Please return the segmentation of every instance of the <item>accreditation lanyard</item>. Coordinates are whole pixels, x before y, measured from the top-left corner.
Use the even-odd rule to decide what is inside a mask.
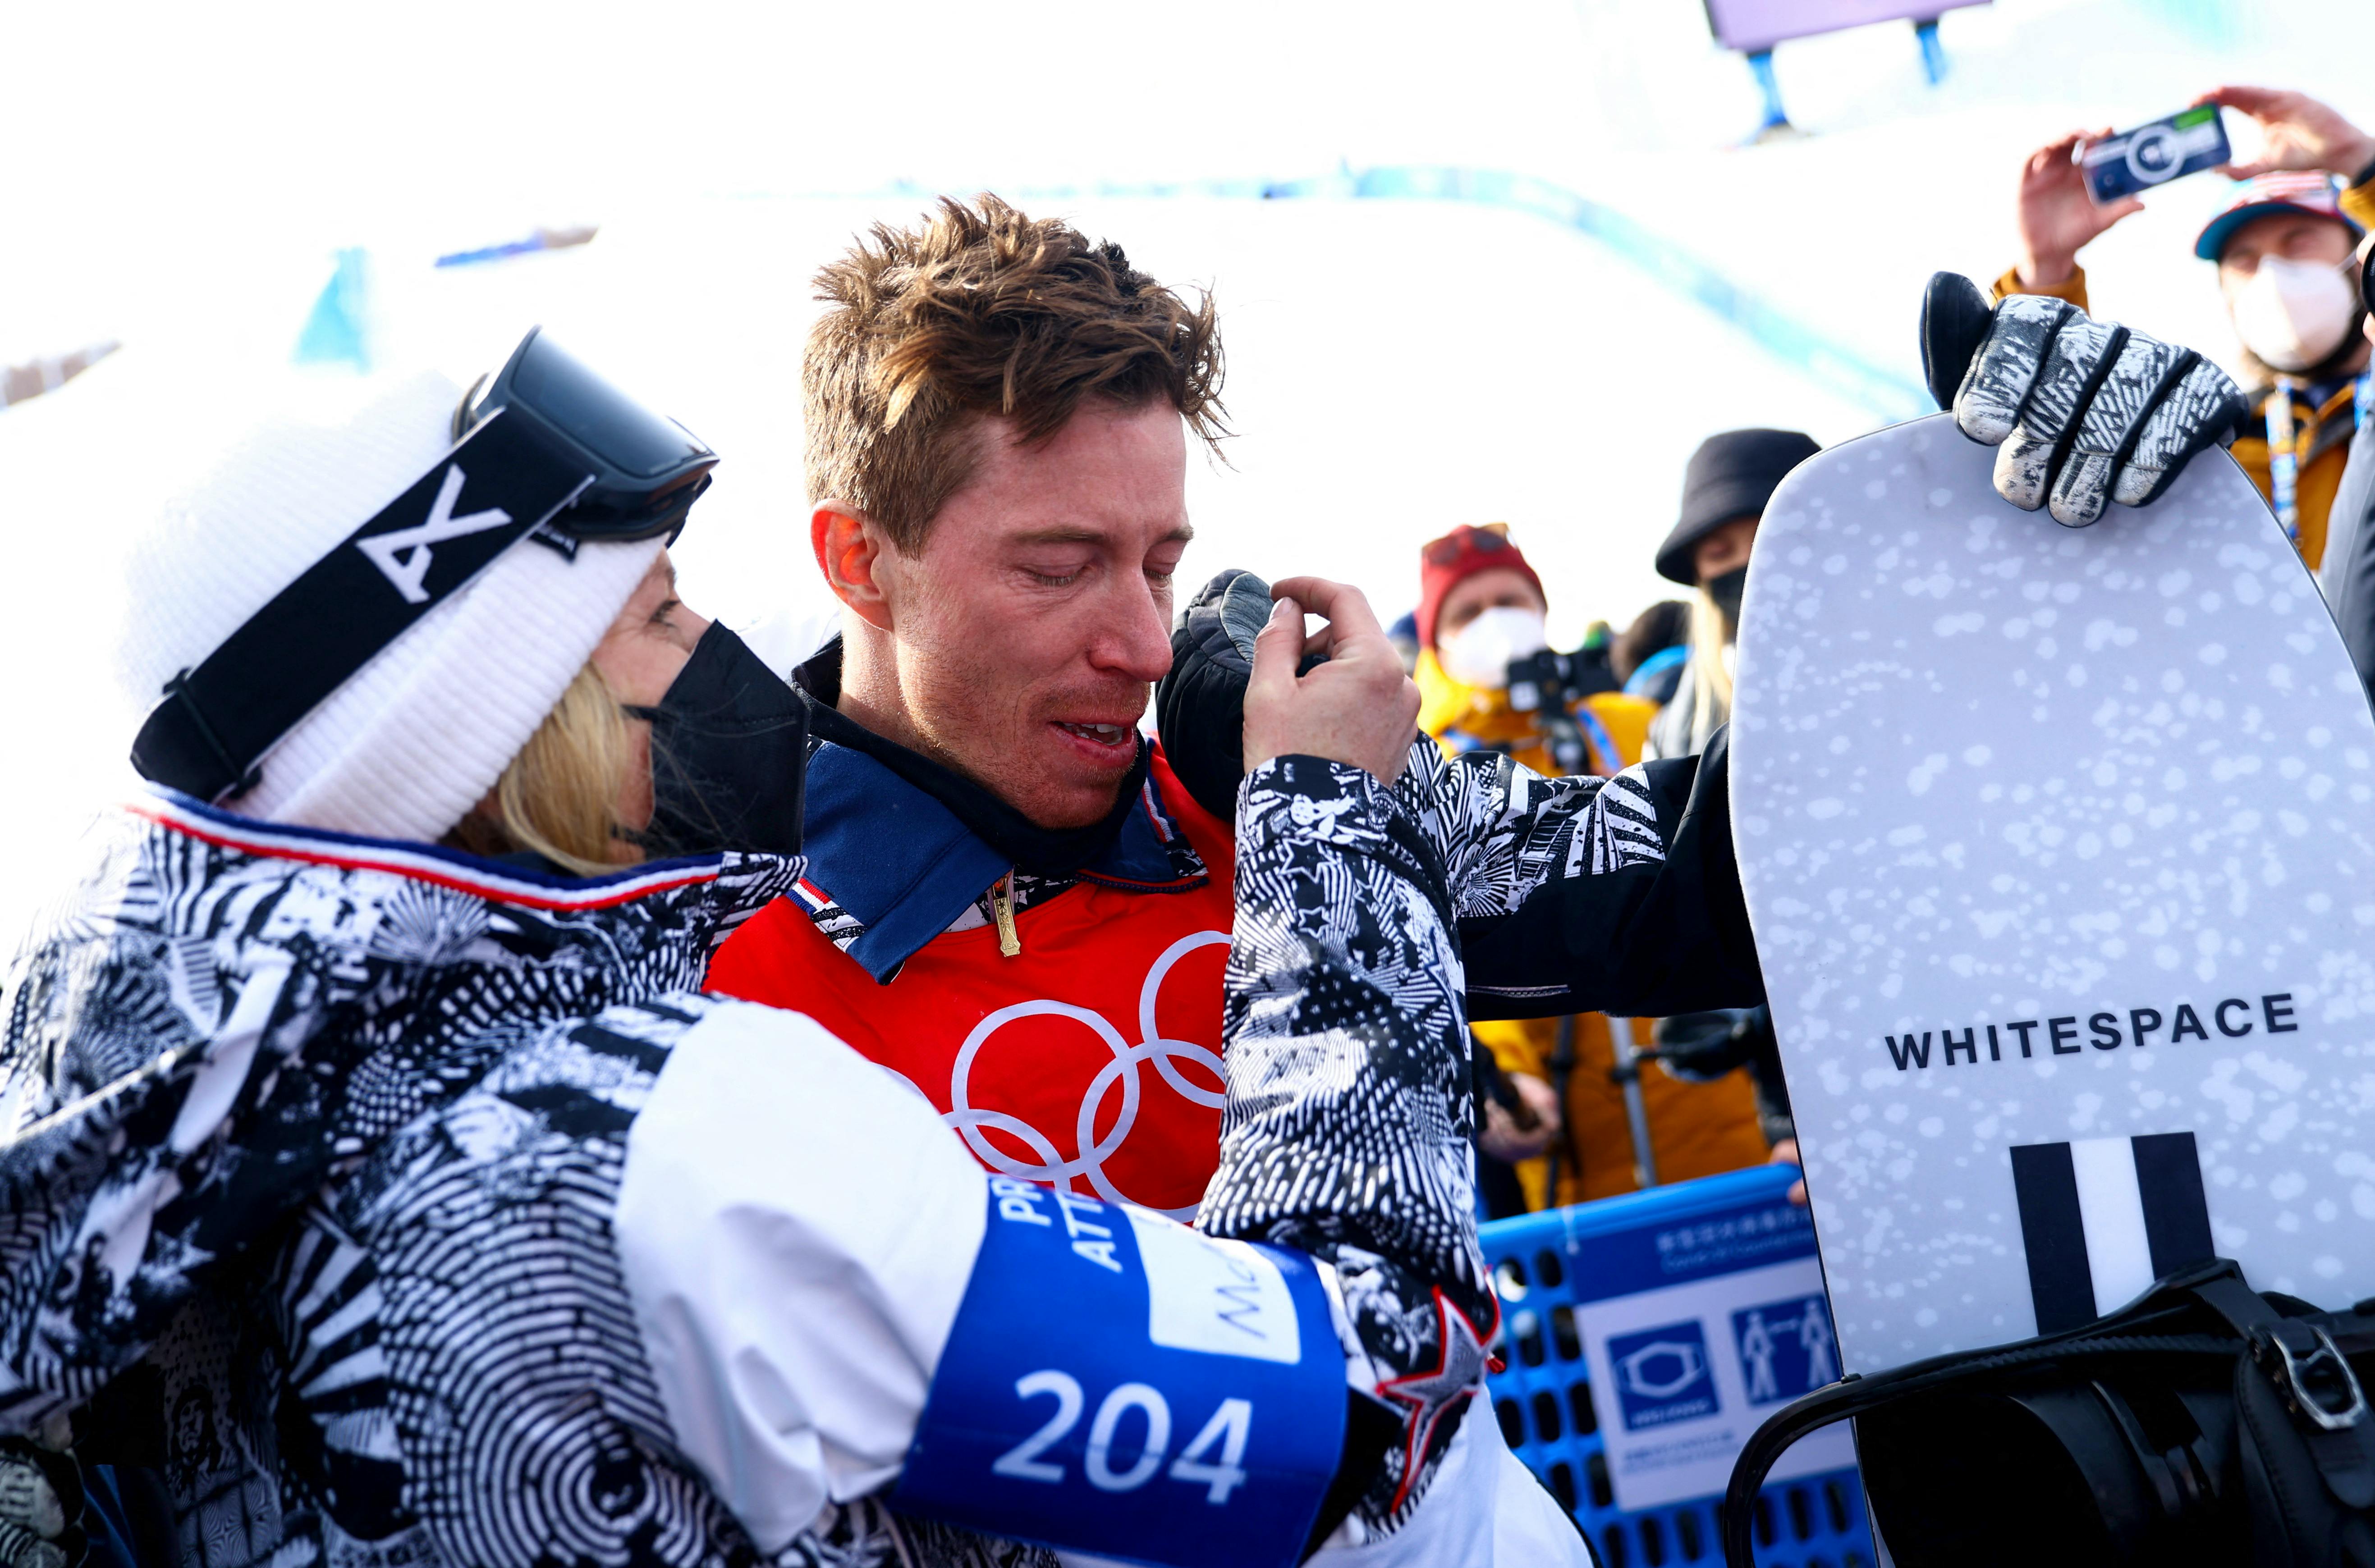
[[[2302,384],[2293,378],[2280,375],[2275,380],[2275,390],[2263,404],[2270,462],[2271,501],[2275,514],[2289,538],[2298,543],[2298,452],[2293,402],[2294,392]]]
[[[2293,395],[2304,385],[2291,377],[2278,376],[2273,392],[2263,406],[2268,431],[2272,506],[2289,536],[2298,541],[2298,489],[2300,441],[2294,418]],[[2364,428],[2375,411],[2375,369],[2358,375],[2355,383],[2355,428]]]
[[[1594,755],[1594,772],[1604,776],[1613,776],[1625,766],[1612,736],[1599,718],[1586,706],[1578,704],[1574,712],[1574,717],[1589,741]]]

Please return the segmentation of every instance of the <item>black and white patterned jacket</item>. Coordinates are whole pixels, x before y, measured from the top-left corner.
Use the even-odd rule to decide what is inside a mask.
[[[8,971],[0,1056],[0,1432],[21,1432],[66,1411],[84,1459],[159,1468],[178,1508],[188,1564],[1047,1563],[1046,1552],[892,1516],[872,1498],[894,1472],[930,1366],[885,1368],[877,1406],[854,1413],[810,1513],[762,1525],[688,1421],[678,1362],[656,1345],[637,1238],[712,1211],[706,1186],[638,1197],[628,1155],[690,1044],[738,1019],[743,1048],[858,1062],[807,1020],[692,995],[715,943],[793,881],[798,863],[734,855],[666,863],[589,882],[549,879],[431,848],[259,824],[160,794],[112,822],[86,879],[50,913]],[[1227,1147],[1204,1229],[1302,1246],[1334,1263],[1355,1376],[1403,1426],[1338,1539],[1355,1543],[1410,1519],[1477,1383],[1493,1313],[1469,1215],[1464,1020],[1446,856],[1409,801],[1356,772],[1287,758],[1247,782],[1239,845]],[[724,1186],[747,1178],[749,1147],[692,1150]],[[974,1186],[982,1178],[925,1109],[910,1112]],[[838,1355],[826,1313],[795,1326],[821,1357]],[[967,1256],[910,1248],[962,1290]],[[893,1098],[854,1120],[897,1120],[897,1092],[868,1067],[862,1080]],[[783,1116],[819,1116],[794,1084],[774,1086]],[[839,1202],[820,1182],[797,1201]]]
[[[1479,751],[1447,759],[1424,737],[1415,742],[1397,790],[1443,857],[1464,965],[1468,1013],[1474,1020],[1553,1017],[1581,1010],[1648,1018],[1763,1001],[1762,983],[1740,887],[1729,818],[1729,734],[1719,729],[1700,755],[1637,764],[1613,776],[1546,778],[1498,753]]]

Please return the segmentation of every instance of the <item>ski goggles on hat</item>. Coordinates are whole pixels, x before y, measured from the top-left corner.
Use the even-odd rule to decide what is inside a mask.
[[[708,487],[716,454],[679,425],[643,409],[558,348],[538,329],[530,330],[498,374],[467,395],[455,416],[455,444],[438,463],[278,594],[196,666],[175,675],[135,739],[131,761],[144,777],[207,801],[243,794],[260,779],[259,760],[289,732],[381,652],[523,540],[573,557],[580,543],[676,537],[692,503]]]
[[[566,508],[549,520],[558,538],[572,541],[647,538],[665,533],[673,540],[690,506],[707,488],[717,459],[709,448],[675,422],[654,415],[628,399],[545,336],[539,327],[531,329],[499,372],[478,383],[455,410],[453,435],[457,443],[498,412],[534,428],[554,449],[585,466],[589,478]]]

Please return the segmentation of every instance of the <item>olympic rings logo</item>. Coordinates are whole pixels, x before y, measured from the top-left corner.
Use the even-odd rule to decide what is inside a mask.
[[[1163,980],[1187,953],[1232,940],[1227,932],[1203,931],[1178,939],[1156,958],[1142,984],[1139,1005],[1140,1043],[1131,1045],[1102,1013],[1049,998],[1016,1004],[991,1012],[966,1036],[951,1072],[951,1110],[944,1117],[985,1166],[1002,1175],[1055,1185],[1058,1191],[1070,1191],[1074,1178],[1085,1178],[1100,1198],[1115,1203],[1132,1202],[1107,1177],[1104,1162],[1123,1145],[1135,1125],[1140,1096],[1140,1063],[1151,1061],[1165,1083],[1191,1102],[1217,1109],[1224,1104],[1224,1096],[1187,1080],[1175,1063],[1184,1057],[1221,1078],[1223,1065],[1217,1053],[1195,1043],[1159,1037],[1155,1019]],[[975,1058],[998,1029],[1017,1020],[1044,1016],[1069,1018],[1088,1027],[1113,1055],[1087,1087],[1077,1114],[1074,1155],[1068,1159],[1040,1129],[1010,1114],[970,1105],[969,1079]],[[988,1142],[982,1128],[1002,1131],[1027,1147],[1038,1159],[1037,1164],[1013,1158]],[[1121,1086],[1121,1105],[1114,1125],[1101,1139],[1094,1136],[1094,1121],[1115,1085]],[[1196,1206],[1166,1212],[1179,1219],[1192,1219]]]

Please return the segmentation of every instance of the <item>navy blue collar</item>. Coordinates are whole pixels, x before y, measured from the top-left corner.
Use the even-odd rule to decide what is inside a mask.
[[[1010,861],[967,828],[947,806],[865,752],[820,738],[812,743],[808,763],[805,835],[809,884],[864,930],[844,947],[880,983],[888,983],[908,958],[955,923],[989,888],[1014,869]],[[1206,885],[1209,876],[1149,779],[1111,844],[1073,876],[1080,880],[1137,891],[1176,892]]]

